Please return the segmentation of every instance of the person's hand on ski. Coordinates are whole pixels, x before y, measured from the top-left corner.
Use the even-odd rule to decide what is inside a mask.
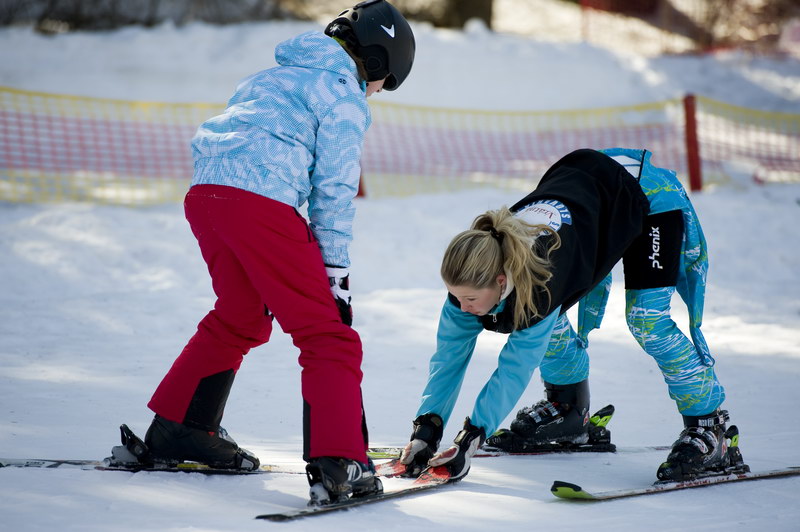
[[[419,416],[413,423],[413,429],[410,441],[401,453],[400,462],[407,466],[405,476],[416,477],[428,466],[428,462],[436,452],[443,433],[443,422],[440,416],[430,413]]]
[[[326,265],[326,270],[332,293],[334,298],[342,320],[346,325],[351,326],[353,317],[351,303],[351,299],[349,287],[349,269],[347,268]]]
[[[472,457],[477,451],[486,439],[485,429],[476,427],[471,424],[469,417],[467,417],[464,423],[464,428],[459,432],[454,441],[454,445],[447,449],[433,456],[428,463],[431,467],[446,466],[451,476],[451,480],[457,480],[464,477],[469,471]]]

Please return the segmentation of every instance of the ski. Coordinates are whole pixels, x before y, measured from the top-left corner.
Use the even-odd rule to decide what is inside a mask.
[[[608,405],[595,412],[589,419],[586,436],[583,442],[567,441],[549,441],[531,442],[508,429],[500,429],[488,437],[482,448],[486,451],[516,454],[537,454],[545,452],[616,452],[616,447],[611,441],[611,432],[607,427],[613,416],[615,409],[613,405]]]
[[[138,472],[170,472],[199,473],[209,475],[245,475],[269,473],[281,473],[304,474],[304,471],[293,470],[275,465],[262,465],[258,468],[253,470],[224,468],[193,461],[171,460],[164,460],[153,457],[144,441],[140,438],[126,425],[122,424],[120,428],[120,438],[121,444],[112,448],[111,456],[101,460],[20,459],[0,459],[0,467],[59,468],[77,468],[87,470]]]
[[[92,460],[77,460],[55,459],[28,459],[0,458],[0,468],[5,467],[34,468],[66,468],[89,469],[87,470],[102,468],[108,464],[104,461]]]
[[[445,467],[441,466],[434,468],[428,468],[407,487],[358,498],[352,498],[341,501],[319,506],[309,506],[305,508],[276,513],[258,515],[255,519],[260,519],[272,521],[289,521],[301,518],[341,511],[365,505],[408,496],[428,491],[442,486],[450,481],[450,476]]]
[[[273,473],[306,474],[302,471],[293,470],[277,465],[262,465],[255,470],[222,469],[195,462],[163,463],[116,463],[110,458],[103,460],[36,459],[0,458],[0,467],[39,468],[51,469],[55,468],[109,471],[120,471],[133,473],[142,472],[170,472],[199,473],[209,475],[245,475]]]
[[[657,451],[667,451],[671,449],[671,446],[640,446],[618,447],[616,446],[610,447],[599,445],[564,446],[554,445],[548,448],[543,446],[538,449],[524,452],[510,452],[485,448],[477,452],[474,457],[526,456],[532,456],[554,454],[597,453],[641,453]]]
[[[644,452],[669,450],[671,446],[648,446],[630,447],[618,449],[610,440],[610,431],[606,428],[616,410],[613,405],[607,405],[596,412],[590,417],[589,434],[589,440],[585,443],[560,442],[529,444],[518,441],[518,437],[505,428],[494,433],[473,457],[525,456],[559,453],[613,453],[618,451],[629,452]],[[367,454],[374,459],[387,459],[398,458],[404,447],[371,447]],[[504,443],[514,449],[496,447],[491,444],[492,440],[500,444]]]
[[[667,451],[671,449],[671,446],[640,446],[618,447],[610,448],[605,446],[595,445],[569,446],[556,445],[548,447],[541,447],[537,450],[533,451],[519,452],[512,452],[483,448],[477,451],[473,458],[483,458],[507,456],[533,456],[553,454],[594,453],[640,453],[658,451]],[[368,450],[368,455],[374,459],[393,459],[399,457],[404,447],[373,447]]]
[[[399,457],[402,452],[403,447],[371,447],[367,451],[368,458],[377,459],[394,459]]]
[[[590,492],[575,484],[555,480],[550,490],[557,498],[576,501],[604,501],[695,488],[703,487],[725,483],[776,478],[800,475],[800,466],[791,466],[786,468],[756,472],[738,472],[701,477],[695,479],[683,481],[659,481],[647,487],[596,492]]]

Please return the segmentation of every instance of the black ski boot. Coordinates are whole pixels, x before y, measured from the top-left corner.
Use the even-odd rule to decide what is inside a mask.
[[[182,422],[178,423],[156,415],[145,436],[144,442],[153,460],[161,462],[175,462],[188,461],[199,462],[212,467],[227,469],[253,470],[258,469],[260,462],[254,454],[239,447],[220,425],[225,407],[235,376],[235,370],[229,369],[205,377],[200,380],[195,390]]]
[[[557,385],[545,382],[546,399],[541,401],[530,407],[525,407],[518,412],[515,420],[511,423],[510,430],[500,430],[487,439],[485,447],[508,452],[531,452],[556,446],[580,445],[589,442],[589,394],[588,379],[578,383],[566,385]],[[597,429],[603,432],[607,442],[610,442],[610,433],[602,426]]]
[[[734,425],[726,430],[726,422],[730,419],[726,410],[717,410],[704,416],[683,416],[685,427],[678,439],[673,445],[666,461],[658,468],[657,476],[660,481],[683,481],[700,477],[731,473],[748,472],[749,468],[744,462],[738,446],[738,428]]]
[[[310,487],[310,500],[309,505],[325,505],[345,500],[351,497],[357,498],[384,492],[382,482],[375,474],[375,467],[370,458],[366,464],[355,460],[335,457],[317,457],[310,460],[306,467],[306,472]]]
[[[176,463],[187,461],[199,462],[212,467],[227,469],[254,470],[260,466],[259,459],[252,453],[239,447],[221,426],[214,432],[195,428],[171,421],[156,415],[145,436],[145,444],[149,452],[149,458],[156,462]]]

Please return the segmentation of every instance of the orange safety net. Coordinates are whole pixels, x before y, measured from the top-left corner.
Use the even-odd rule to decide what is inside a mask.
[[[677,99],[648,104],[598,109],[528,112],[444,109],[372,102],[373,124],[367,134],[362,162],[365,192],[370,197],[439,192],[486,186],[528,191],[545,170],[563,155],[578,148],[636,147],[652,150],[654,164],[676,170],[681,178],[688,182],[686,131],[687,122],[683,102]],[[193,174],[189,142],[199,124],[222,110],[223,104],[138,102],[50,94],[0,87],[0,200],[16,202],[85,201],[131,205],[142,205],[181,201]],[[763,183],[800,181],[800,115],[754,111],[698,97],[695,110],[697,145],[704,186],[748,178]]]

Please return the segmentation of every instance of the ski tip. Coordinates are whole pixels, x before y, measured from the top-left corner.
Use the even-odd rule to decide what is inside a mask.
[[[595,498],[592,495],[585,491],[584,491],[579,485],[561,481],[554,481],[550,491],[557,497],[567,499],[578,499],[591,500]]]
[[[393,459],[398,458],[399,455],[395,453],[370,452],[369,452],[367,454],[369,458],[376,459]]]
[[[368,449],[367,454],[370,458],[375,459],[390,459],[399,458],[402,450],[402,448],[398,447],[372,447]]]

